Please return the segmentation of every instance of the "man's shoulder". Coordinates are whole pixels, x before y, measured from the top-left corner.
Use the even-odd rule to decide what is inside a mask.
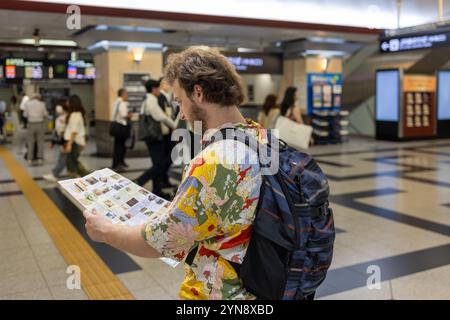
[[[210,144],[206,147],[195,157],[191,161],[188,167],[190,169],[199,167],[203,165],[209,165],[208,168],[216,167],[224,167],[230,170],[240,171],[243,168],[253,167],[255,172],[259,171],[259,164],[257,152],[249,147],[243,142],[228,139],[224,139]]]

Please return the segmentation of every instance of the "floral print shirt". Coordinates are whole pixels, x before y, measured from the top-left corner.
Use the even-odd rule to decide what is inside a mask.
[[[144,239],[165,257],[181,261],[186,258],[191,249],[198,245],[198,250],[191,266],[185,263],[185,278],[179,290],[179,298],[184,299],[252,299],[256,298],[245,290],[233,267],[229,262],[242,263],[248,244],[262,181],[257,154],[243,143],[230,139],[223,139],[210,144],[199,153],[188,165],[178,191],[167,212],[154,214],[143,229]],[[221,127],[234,127],[251,135],[261,142],[267,141],[266,132],[256,123],[248,119],[246,124],[229,124]],[[203,141],[207,141],[219,128],[204,135]]]

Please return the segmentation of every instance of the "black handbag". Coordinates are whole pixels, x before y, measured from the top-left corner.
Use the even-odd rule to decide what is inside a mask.
[[[152,141],[162,141],[163,138],[161,128],[161,123],[153,119],[152,115],[146,115],[144,109],[146,101],[144,101],[142,105],[141,112],[140,117],[139,115],[138,136],[139,140]]]
[[[130,133],[130,126],[128,125],[123,125],[115,121],[111,123],[110,128],[110,136],[111,136],[115,138],[121,138],[125,139],[129,137]]]

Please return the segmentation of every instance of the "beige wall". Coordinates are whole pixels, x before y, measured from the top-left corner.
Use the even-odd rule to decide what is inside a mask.
[[[248,95],[246,102],[250,104],[264,104],[265,98],[268,94],[278,94],[280,85],[281,75],[259,74],[251,75],[241,75],[242,80],[246,94],[247,95],[247,85],[254,85],[254,101],[248,101]]]
[[[302,110],[303,113],[306,113],[307,107],[307,73],[319,73],[323,72],[321,65],[322,59],[318,57],[305,57],[307,58],[291,59],[286,59],[283,63],[283,74],[279,94],[280,103],[283,97],[285,89],[290,86],[294,86],[297,87],[299,98],[298,104]],[[342,73],[343,66],[342,63],[342,59],[338,58],[333,58],[328,61],[327,73]]]
[[[150,73],[151,78],[157,79],[161,77],[163,69],[162,52],[156,51],[152,51],[144,52],[142,61],[138,64],[133,61],[133,56],[132,52],[121,50],[112,50],[95,55],[94,59],[97,75],[95,82],[95,101],[96,119],[110,121],[112,116],[111,108],[114,101],[117,97],[117,91],[123,86],[123,73],[144,72]]]

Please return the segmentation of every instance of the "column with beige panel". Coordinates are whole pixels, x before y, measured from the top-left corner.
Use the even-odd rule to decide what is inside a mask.
[[[163,55],[161,51],[145,51],[140,62],[134,61],[133,52],[128,50],[108,49],[110,50],[95,54],[94,59],[97,75],[94,86],[95,94],[95,115],[96,123],[95,136],[97,147],[97,153],[100,155],[110,156],[112,154],[113,140],[109,135],[109,128],[113,115],[112,107],[114,102],[117,98],[117,92],[123,85],[123,78],[125,73],[149,73],[153,79],[157,79],[162,76],[163,66]],[[146,146],[141,142],[136,144],[135,149],[127,155],[147,155]]]
[[[283,98],[285,89],[290,86],[298,87],[297,88],[299,96],[299,101],[297,102],[301,109],[303,114],[307,113],[308,98],[307,89],[307,73],[342,73],[343,67],[343,63],[342,58],[336,57],[326,59],[326,66],[324,63],[324,58],[319,56],[306,56],[306,57],[291,59],[285,59],[283,63],[283,75],[281,83],[279,95],[280,103]]]

